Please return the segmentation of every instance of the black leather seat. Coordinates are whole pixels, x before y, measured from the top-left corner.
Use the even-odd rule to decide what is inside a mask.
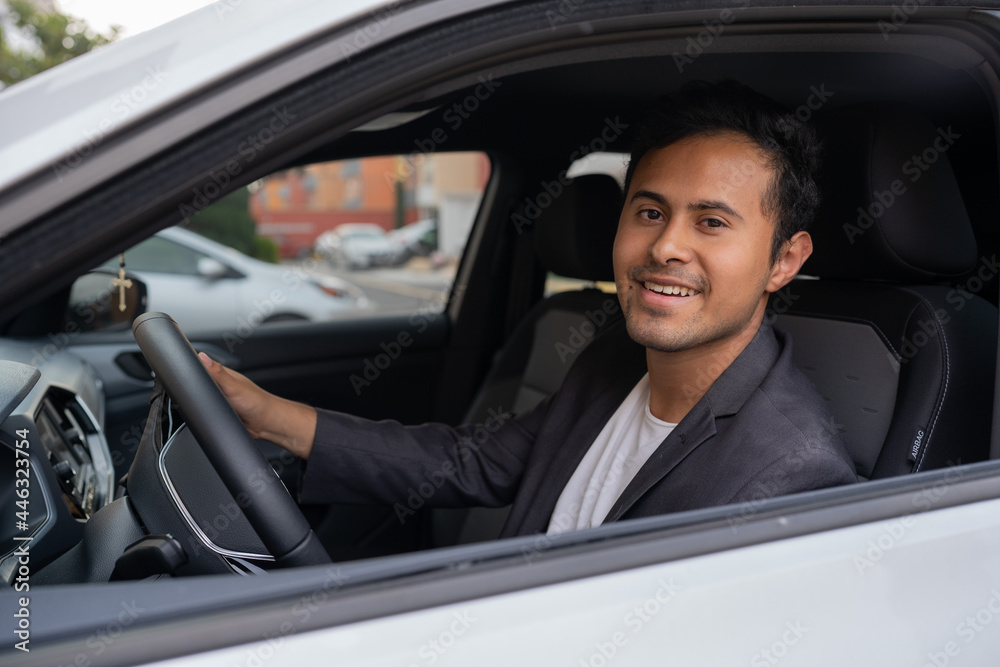
[[[487,417],[487,410],[501,407],[515,414],[523,413],[557,390],[580,350],[585,348],[604,324],[610,314],[619,312],[617,296],[592,287],[557,293],[541,300],[515,329],[502,350],[476,398],[466,414],[465,423],[478,423]],[[574,178],[535,222],[534,247],[539,264],[547,271],[563,277],[594,282],[613,281],[612,250],[620,210],[621,190],[617,182],[608,175],[586,175]]]
[[[465,417],[465,423],[480,423],[486,420],[490,410],[524,413],[558,390],[568,370],[580,351],[590,343],[610,317],[620,312],[617,296],[593,287],[556,293],[540,301],[515,329],[500,353]],[[613,281],[612,250],[620,210],[621,190],[617,182],[608,175],[584,175],[574,179],[534,223],[534,252],[543,268],[559,276],[592,282]],[[499,534],[510,508],[476,508],[469,510],[436,510],[433,522],[436,544],[463,543],[493,539]]]
[[[794,357],[832,407],[838,426],[862,478],[880,478],[988,459],[990,447],[997,337],[998,309],[975,293],[983,286],[981,268],[995,272],[979,258],[971,224],[948,158],[948,132],[910,110],[881,104],[836,112],[820,125],[826,147],[820,181],[824,201],[811,230],[816,250],[801,272],[820,280],[796,279],[772,298],[768,312],[776,325],[792,333]]]

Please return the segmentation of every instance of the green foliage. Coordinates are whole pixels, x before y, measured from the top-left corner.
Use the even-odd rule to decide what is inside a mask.
[[[255,248],[255,257],[260,260],[272,263],[278,263],[280,259],[279,249],[276,243],[271,238],[257,236],[254,240]]]
[[[9,0],[7,9],[0,23],[0,88],[19,82],[49,68],[115,40],[121,30],[119,26],[112,26],[108,34],[100,34],[89,27],[85,21],[59,12],[50,13],[39,10],[28,0]],[[11,32],[16,32],[19,38],[11,39]],[[25,42],[25,47],[15,46],[20,42]]]
[[[279,258],[277,246],[271,240],[256,236],[256,223],[249,213],[249,191],[244,186],[191,216],[189,229],[215,241],[231,247],[249,256],[277,264]]]

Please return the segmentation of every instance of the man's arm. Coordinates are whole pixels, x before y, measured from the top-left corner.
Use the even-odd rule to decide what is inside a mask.
[[[428,505],[442,506],[501,505],[511,502],[551,400],[545,401],[528,414],[516,419],[498,406],[483,423],[455,427],[434,423],[408,427],[392,420],[372,421],[341,413],[314,408],[270,394],[239,373],[201,355],[202,361],[253,437],[266,439],[309,461],[302,479],[300,501],[314,503],[406,503],[412,491]]]

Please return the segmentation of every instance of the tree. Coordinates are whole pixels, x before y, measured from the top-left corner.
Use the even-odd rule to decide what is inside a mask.
[[[274,263],[278,261],[277,249],[272,240],[256,236],[256,223],[249,213],[249,190],[243,186],[191,216],[188,228],[192,231],[242,252],[246,255]]]
[[[122,29],[118,26],[112,26],[108,34],[101,34],[90,28],[86,22],[56,10],[47,11],[29,0],[9,0],[6,4],[6,11],[0,4],[0,89],[28,78],[40,72],[115,40]]]

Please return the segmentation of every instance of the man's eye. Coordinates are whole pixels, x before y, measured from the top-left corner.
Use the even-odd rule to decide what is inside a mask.
[[[711,228],[720,228],[725,227],[725,223],[720,220],[712,218],[709,218],[702,221],[705,225]]]
[[[652,209],[644,209],[639,212],[640,217],[642,217],[648,220],[659,220],[663,218],[659,210]]]

